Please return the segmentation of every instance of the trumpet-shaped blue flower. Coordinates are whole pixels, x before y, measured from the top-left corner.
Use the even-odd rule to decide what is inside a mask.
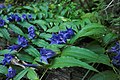
[[[16,22],[20,22],[21,21],[21,17],[19,16],[17,15],[19,14],[12,14],[6,18],[11,22],[16,21]]]
[[[59,34],[52,34],[52,38],[50,38],[51,44],[63,44],[67,42],[67,39],[63,36],[65,35]]]
[[[24,47],[28,46],[28,42],[26,38],[22,36],[22,38],[19,34],[18,39],[18,45],[22,47]]]
[[[27,19],[27,15],[26,14],[22,14],[22,17],[25,21]]]
[[[5,19],[4,21],[1,17],[0,20],[0,27],[3,27],[5,24]]]
[[[112,63],[116,65],[120,66],[120,43],[118,41],[115,46],[111,48],[111,50],[110,51],[117,54],[116,55],[116,56],[113,57]]]
[[[46,63],[47,65],[48,63],[48,59],[51,58],[57,54],[53,51],[49,49],[42,48],[40,49],[41,61]]]
[[[74,32],[72,28],[69,28],[68,30],[68,27],[66,31],[61,31],[57,34],[53,34],[51,38],[50,37],[51,44],[63,44],[67,42],[67,39],[70,39],[74,34]]]
[[[8,63],[9,65],[11,61],[14,57],[10,54],[5,54],[4,57],[3,61],[2,59],[2,64],[5,65]]]
[[[33,26],[31,26],[28,28],[29,38],[32,39],[35,37],[35,31]]]
[[[11,45],[13,46],[9,46],[8,49],[12,50],[10,51],[17,50],[21,47],[18,45]]]
[[[29,14],[28,17],[28,19],[32,20],[33,18],[31,14]]]
[[[10,67],[8,70],[8,73],[6,75],[7,79],[5,80],[9,80],[13,78],[16,74],[16,70],[14,70],[14,69]]]
[[[6,8],[5,7],[5,5],[4,4],[0,4],[0,9]]]

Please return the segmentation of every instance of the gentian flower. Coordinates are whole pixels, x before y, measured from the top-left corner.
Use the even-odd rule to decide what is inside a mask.
[[[113,57],[112,63],[116,65],[120,66],[120,43],[118,41],[115,46],[110,48],[112,49],[110,51],[116,54],[117,55]]]
[[[21,21],[21,17],[19,17],[16,13],[15,15],[15,20],[16,22],[20,22]]]
[[[22,14],[22,17],[25,21],[27,19],[27,15],[26,14]]]
[[[51,38],[50,37],[51,44],[63,44],[67,42],[67,39],[70,39],[74,34],[74,32],[72,28],[69,28],[68,30],[68,27],[66,31],[61,31],[57,34],[53,34]]]
[[[67,42],[67,39],[61,34],[52,34],[52,38],[50,38],[51,44],[63,44]]]
[[[11,45],[13,46],[9,46],[8,49],[12,50],[10,51],[17,50],[21,47],[18,45]]]
[[[0,4],[0,9],[6,8],[5,7],[5,5],[4,4]]]
[[[28,42],[26,38],[25,37],[21,37],[19,34],[18,39],[18,45],[22,47],[24,47],[28,46]]]
[[[32,20],[32,15],[30,13],[28,16],[28,19]]]
[[[50,58],[51,58],[57,54],[53,51],[49,49],[42,48],[40,49],[41,61],[46,63],[47,65],[48,63],[48,61],[46,61]]]
[[[12,14],[8,16],[7,19],[8,20],[11,22],[13,22],[15,20],[15,16],[16,15]]]
[[[11,61],[14,57],[10,54],[5,54],[4,57],[3,61],[2,59],[2,64],[5,65],[8,63],[9,65]]]
[[[6,75],[7,79],[5,80],[10,80],[11,79],[16,75],[16,71],[12,68],[11,67],[8,69],[8,73]]]
[[[33,26],[31,26],[28,28],[29,38],[32,39],[35,37],[35,31]]]
[[[5,24],[5,19],[4,21],[1,17],[0,20],[0,27],[3,27]]]

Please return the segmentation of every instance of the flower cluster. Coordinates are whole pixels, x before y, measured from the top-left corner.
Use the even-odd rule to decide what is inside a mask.
[[[3,20],[0,16],[0,27],[3,27],[5,24],[5,20]]]
[[[32,39],[35,37],[35,31],[33,26],[31,26],[28,28],[29,38]]]
[[[48,64],[48,61],[46,61],[50,58],[51,58],[57,54],[53,51],[49,49],[41,48],[40,51],[41,58],[41,62],[46,62],[44,63]]]
[[[116,65],[120,66],[120,43],[118,41],[115,46],[111,48],[111,52],[116,53],[116,56],[113,57],[112,63]]]
[[[72,28],[67,28],[67,30],[65,31],[61,31],[57,34],[52,34],[52,37],[50,38],[51,44],[63,44],[67,42],[67,39],[70,39],[74,34],[74,32]]]
[[[12,14],[8,16],[7,18],[10,22],[17,21],[15,22],[20,22],[21,21],[21,17],[17,14]]]
[[[18,44],[16,45],[9,46],[8,49],[12,50],[10,51],[16,50],[20,49],[19,48],[28,46],[28,42],[26,38],[22,36],[22,38],[19,34],[18,39]]]
[[[8,16],[7,19],[11,22],[16,21],[14,22],[19,22],[23,19],[24,20],[29,20],[27,19],[32,20],[32,15],[31,14],[27,15],[26,14],[22,14],[22,17],[21,17],[17,14],[12,14]]]
[[[14,57],[10,54],[5,54],[4,57],[3,61],[2,59],[2,64],[5,65],[8,63],[9,65],[10,63],[13,58]]]
[[[10,80],[11,79],[16,75],[16,71],[12,68],[11,67],[8,69],[8,73],[6,75],[7,79],[5,80]]]

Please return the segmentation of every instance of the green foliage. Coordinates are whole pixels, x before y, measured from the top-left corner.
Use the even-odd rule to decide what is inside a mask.
[[[27,67],[23,70],[24,69],[20,66],[21,71],[19,71],[13,80],[20,80],[26,78],[32,80],[39,80],[39,77],[37,71],[42,68],[54,69],[58,68],[71,67],[76,67],[76,66],[80,67],[97,72],[99,72],[99,69],[94,67],[91,63],[100,65],[100,67],[105,65],[109,68],[113,68],[113,66],[111,63],[110,57],[107,53],[109,45],[110,44],[119,37],[117,34],[113,33],[107,28],[104,25],[102,20],[102,16],[100,16],[99,11],[103,6],[102,4],[104,4],[103,0],[74,0],[76,1],[68,0],[55,0],[48,1],[42,0],[37,3],[26,4],[30,2],[28,1],[26,2],[21,0],[16,0],[18,1],[12,1],[10,2],[17,3],[21,3],[25,6],[13,6],[7,9],[8,8],[1,9],[0,13],[0,17],[2,17],[6,22],[4,26],[0,28],[0,37],[2,40],[6,40],[7,45],[1,50],[0,51],[0,61],[1,63],[4,57],[3,54],[9,53],[13,55],[18,58],[18,64],[20,61],[22,66],[24,62],[32,64],[36,64],[38,65],[35,69]],[[51,39],[53,33],[57,35],[59,31],[65,31],[66,29],[67,28],[71,28],[74,30],[75,34],[71,39],[68,39],[66,44],[50,44],[50,37]],[[17,44],[17,36],[19,35],[24,36],[28,41],[28,46],[24,48],[20,48],[19,50],[15,50],[11,52],[6,48],[11,45]],[[93,76],[90,80],[115,80],[117,76],[116,74],[111,71],[105,71],[97,74]],[[49,63],[47,65],[41,62],[40,49],[40,48],[44,48],[52,50],[56,53],[56,54],[57,55],[50,59],[48,59]],[[23,19],[19,22],[9,22],[6,17],[10,15],[11,14],[18,14],[21,18],[23,13],[27,15],[31,14],[32,15],[32,19],[23,20]],[[34,39],[29,39],[28,36],[28,29],[30,26],[34,26],[36,35]],[[0,73],[5,74],[7,74],[7,67],[0,65]],[[8,66],[14,66],[16,69],[16,64],[12,63]],[[9,0],[5,0],[6,4],[9,3]]]
[[[116,74],[112,71],[104,71],[102,72],[101,72],[97,74],[96,74],[89,80],[118,80],[118,75]]]
[[[98,72],[96,69],[86,63],[72,57],[66,57],[62,56],[64,57],[59,57],[55,59],[52,66],[49,67],[52,68],[57,68],[70,67],[77,66],[81,67],[92,70]]]

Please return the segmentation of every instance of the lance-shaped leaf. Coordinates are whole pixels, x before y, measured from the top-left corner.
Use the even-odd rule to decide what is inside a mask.
[[[56,58],[55,58],[54,62],[52,63],[54,64],[49,67],[50,69],[55,68],[61,68],[68,67],[72,67],[76,66],[85,68],[91,70],[98,72],[97,70],[88,64],[79,60],[72,57],[64,56]]]
[[[79,38],[85,36],[97,35],[101,35],[101,37],[104,32],[105,34],[105,30],[104,26],[101,26],[103,25],[92,23],[94,24],[91,24],[87,25],[80,30],[71,40],[70,43],[72,44]]]

